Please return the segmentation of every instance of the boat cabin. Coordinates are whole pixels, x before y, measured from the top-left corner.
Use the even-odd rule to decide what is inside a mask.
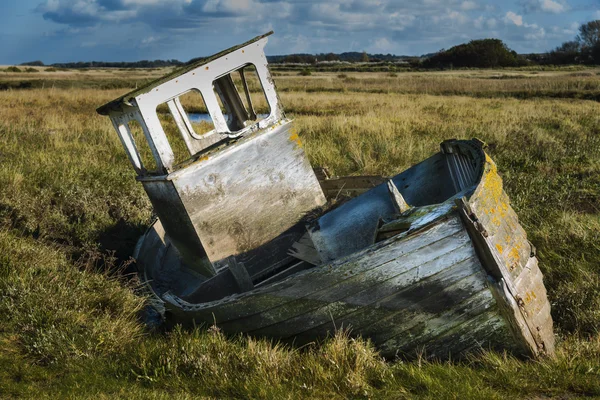
[[[318,181],[305,155],[297,134],[284,114],[263,51],[271,32],[207,58],[190,63],[161,78],[105,104],[97,110],[100,114],[109,116],[131,163],[152,203],[154,209],[176,251],[190,269],[205,277],[214,276],[230,257],[248,253],[276,238],[286,243],[274,243],[264,251],[275,259],[281,259],[275,253],[297,239],[299,234],[285,234],[309,212],[326,202]],[[202,133],[187,109],[206,110],[206,117],[213,122],[208,131]],[[144,147],[149,149],[150,158],[144,159]],[[143,135],[134,135],[137,128]],[[259,105],[264,112],[256,112]],[[261,257],[249,257],[257,261]]]

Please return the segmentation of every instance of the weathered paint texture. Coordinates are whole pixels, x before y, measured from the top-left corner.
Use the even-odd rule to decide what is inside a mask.
[[[290,130],[290,123],[286,122],[237,143],[202,161],[174,173],[170,178],[176,189],[209,258],[213,262],[217,262],[229,256],[243,253],[256,248],[281,234],[297,222],[306,214],[316,208],[325,204],[325,198],[302,148],[298,146]]]

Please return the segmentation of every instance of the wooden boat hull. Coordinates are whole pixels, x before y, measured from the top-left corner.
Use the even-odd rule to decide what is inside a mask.
[[[142,268],[144,278],[165,308],[165,318],[178,323],[216,325],[227,333],[242,333],[302,344],[325,338],[337,329],[347,328],[352,335],[369,338],[385,357],[422,355],[433,358],[457,358],[483,349],[504,350],[524,356],[553,355],[554,341],[549,303],[534,253],[502,187],[495,165],[476,141],[450,141],[442,145],[456,194],[434,206],[405,232],[341,256],[323,265],[299,272],[277,281],[258,284],[251,290],[212,301],[194,303],[182,283],[182,274],[187,273],[187,282],[202,279],[185,270],[158,221],[140,241],[137,259]],[[321,238],[339,243],[339,232],[323,230]],[[153,280],[159,276],[171,275],[173,280]],[[343,205],[338,212],[344,215]]]

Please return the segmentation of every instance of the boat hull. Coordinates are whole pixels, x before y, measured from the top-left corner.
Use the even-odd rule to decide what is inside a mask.
[[[480,262],[465,226],[456,212],[419,234],[407,239],[387,242],[321,268],[314,269],[268,287],[207,304],[193,305],[166,294],[165,299],[174,317],[179,320],[192,320],[197,324],[215,324],[228,333],[247,333],[255,336],[275,338],[302,344],[327,337],[337,329],[346,328],[353,334],[368,338],[388,357],[400,354],[411,356],[424,352],[427,356],[440,358],[468,353],[481,348],[505,349],[508,344],[513,352],[526,353],[511,336],[510,327],[502,317],[487,273]]]
[[[192,325],[216,325],[226,333],[244,333],[257,337],[265,337],[301,345],[323,339],[340,329],[347,329],[351,335],[370,339],[385,357],[419,357],[456,359],[481,350],[506,350],[524,356],[553,355],[554,347],[550,307],[537,261],[525,233],[509,203],[494,162],[469,141],[468,150],[478,152],[484,161],[479,169],[469,172],[478,184],[467,196],[451,198],[441,205],[428,223],[323,265],[303,271],[271,284],[258,285],[252,290],[227,296],[218,300],[194,304],[168,285],[160,288],[152,284],[153,276],[170,268],[177,282],[177,255],[157,222],[141,240],[138,261],[153,292],[164,305],[166,318],[173,322]]]

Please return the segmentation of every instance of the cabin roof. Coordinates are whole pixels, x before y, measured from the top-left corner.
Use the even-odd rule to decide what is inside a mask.
[[[205,58],[186,64],[163,76],[143,86],[125,94],[103,105],[95,110],[102,115],[108,115],[111,110],[120,110],[122,105],[141,94],[148,92],[154,88],[164,83],[180,76],[190,71],[206,64],[214,60],[222,57],[241,48],[249,45],[274,33],[270,31],[265,34],[256,37],[244,43],[232,47]]]

